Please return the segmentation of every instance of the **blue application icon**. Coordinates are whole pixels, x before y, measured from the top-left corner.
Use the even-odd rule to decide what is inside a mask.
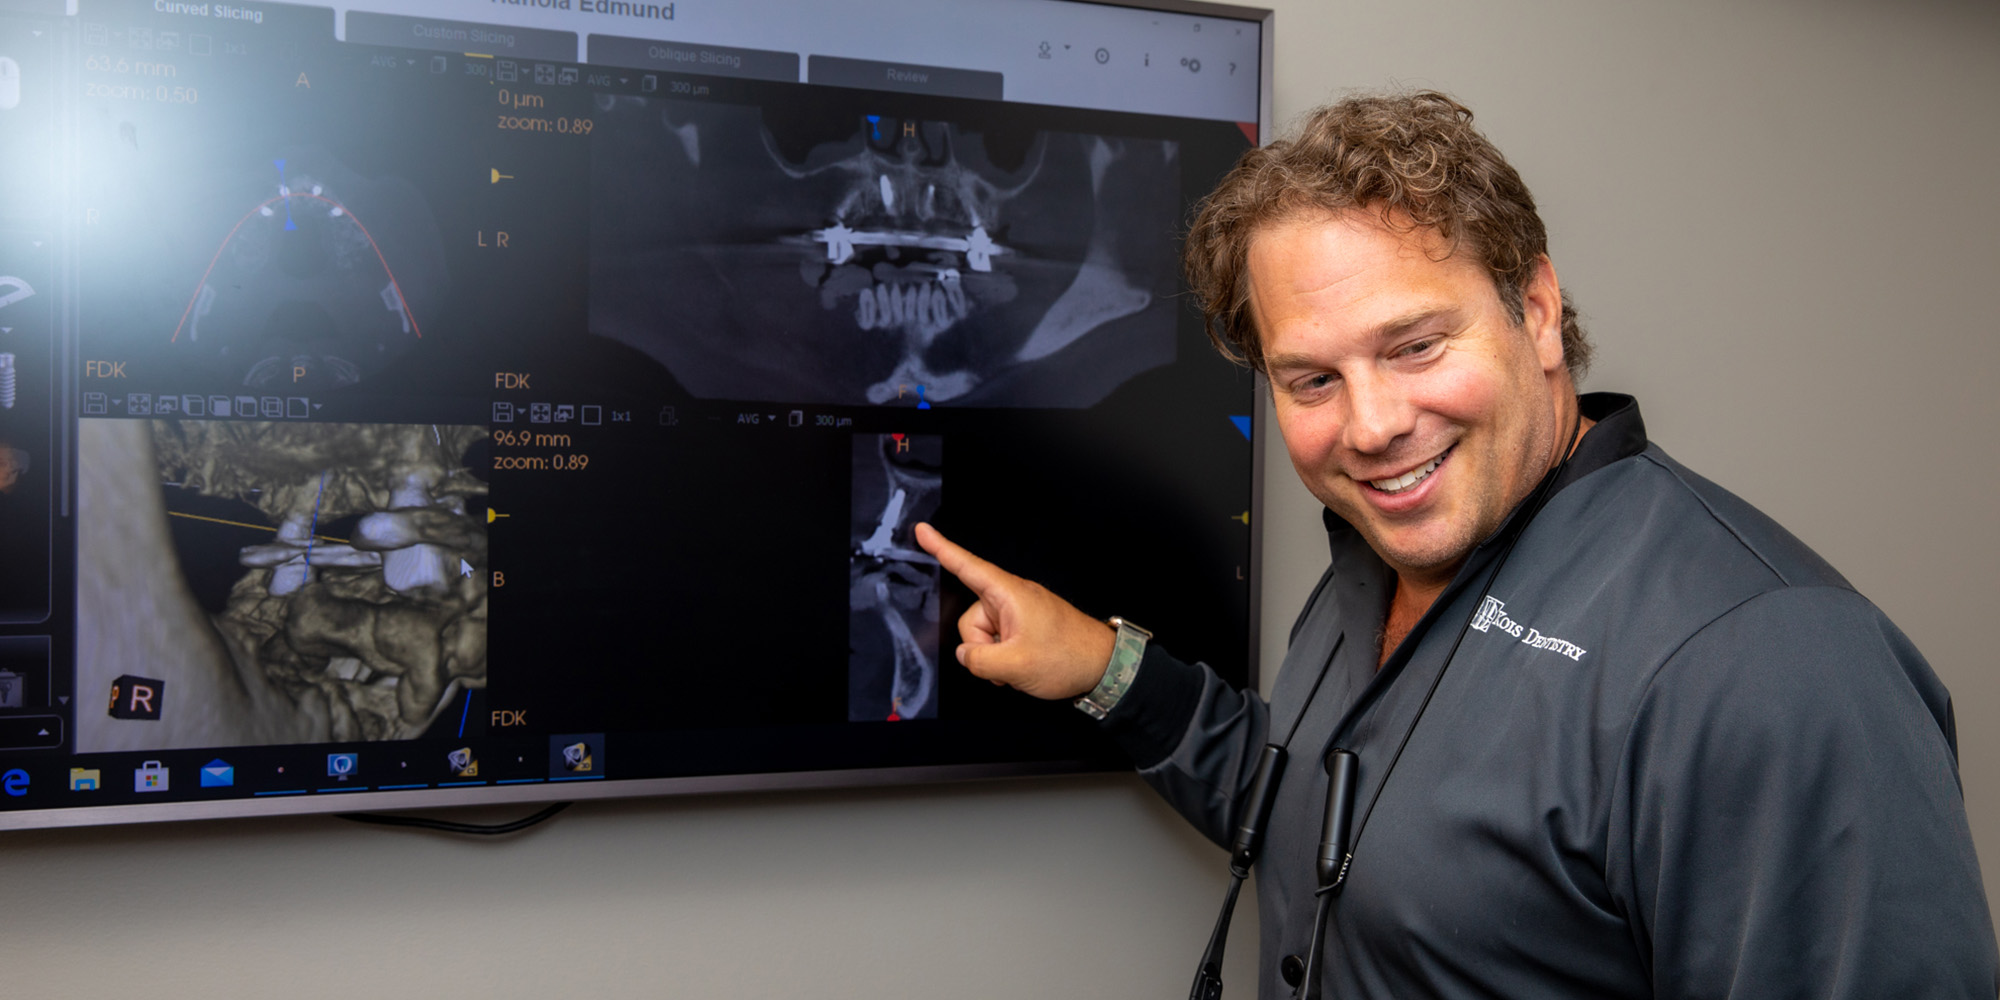
[[[327,776],[344,780],[353,775],[358,767],[358,754],[352,753],[334,753],[327,756]]]
[[[200,782],[201,787],[233,787],[234,767],[220,759],[214,759],[201,767]]]
[[[31,779],[27,772],[18,768],[7,770],[4,775],[0,775],[0,789],[4,789],[6,796],[19,797],[26,795]]]

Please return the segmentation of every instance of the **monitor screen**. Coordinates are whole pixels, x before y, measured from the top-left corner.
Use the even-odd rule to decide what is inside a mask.
[[[1244,684],[1254,663],[1253,378],[1214,354],[1182,286],[1177,253],[1189,210],[1268,122],[1269,20],[1265,11],[1205,5],[1114,6],[1055,0],[422,0],[325,6],[207,0],[0,1],[0,828],[918,780],[1121,767],[1117,751],[1080,712],[979,681],[953,663],[958,619],[974,598],[912,540],[920,520],[1096,614],[1129,616],[1174,652]]]

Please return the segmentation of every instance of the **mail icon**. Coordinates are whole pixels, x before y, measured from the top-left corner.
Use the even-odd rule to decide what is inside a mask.
[[[214,759],[201,768],[200,781],[201,787],[233,787],[234,767],[219,759]]]

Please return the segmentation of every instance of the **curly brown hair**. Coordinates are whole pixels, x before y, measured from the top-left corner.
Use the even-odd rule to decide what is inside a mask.
[[[1472,111],[1441,92],[1420,92],[1353,96],[1312,112],[1292,137],[1249,151],[1199,207],[1184,249],[1188,281],[1204,314],[1208,334],[1223,355],[1261,370],[1265,360],[1247,301],[1247,253],[1258,228],[1301,212],[1370,209],[1399,231],[1431,229],[1442,239],[1445,256],[1462,253],[1485,268],[1516,325],[1524,321],[1523,292],[1547,246],[1547,233],[1529,190],[1503,156],[1472,124]],[[1580,384],[1593,352],[1566,292],[1563,297],[1561,337],[1567,369]]]

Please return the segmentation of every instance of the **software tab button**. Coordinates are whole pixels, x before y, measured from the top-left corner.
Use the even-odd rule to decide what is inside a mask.
[[[895,63],[817,55],[808,57],[808,80],[811,84],[994,100],[1003,100],[1003,75],[998,72],[927,66],[907,63]]]
[[[509,24],[485,23],[356,11],[346,15],[346,40],[350,43],[426,49],[458,53],[471,53],[527,59],[574,60],[577,55],[577,38],[574,32],[523,27]]]
[[[676,71],[681,73],[798,83],[799,79],[799,56],[793,52],[752,49],[596,34],[587,35],[587,58],[590,63]],[[657,91],[657,78],[648,77],[652,85],[642,84],[642,92]]]

